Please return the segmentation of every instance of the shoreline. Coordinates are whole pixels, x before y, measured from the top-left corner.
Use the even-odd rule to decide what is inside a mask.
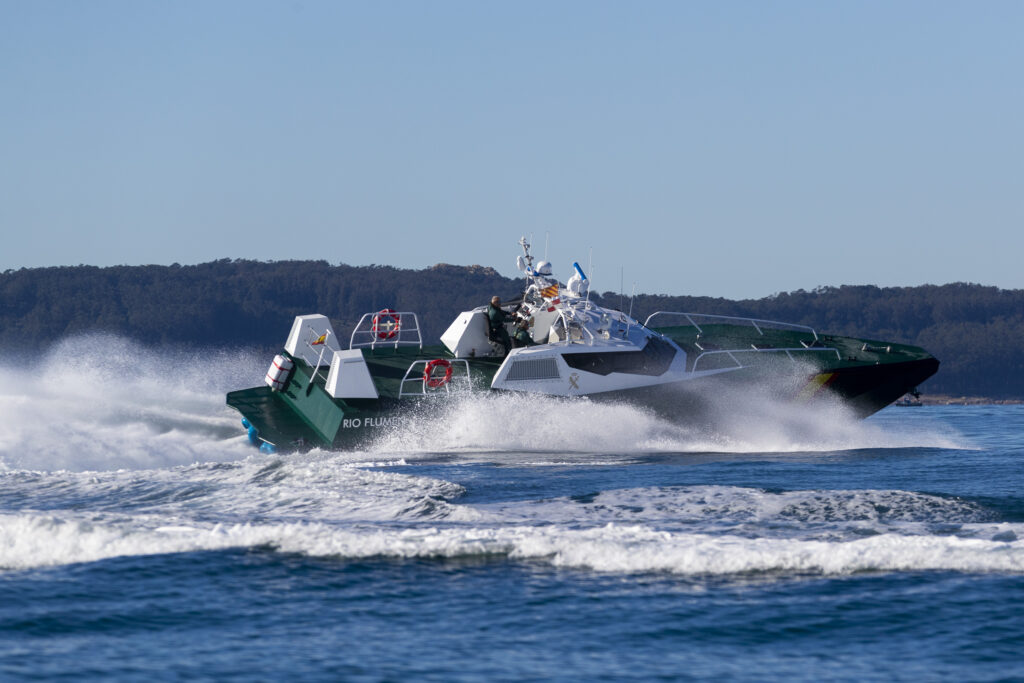
[[[924,406],[937,405],[1018,405],[1024,404],[1024,400],[1020,399],[996,399],[987,397],[967,396],[955,396],[939,394],[925,395],[923,393],[919,399]]]

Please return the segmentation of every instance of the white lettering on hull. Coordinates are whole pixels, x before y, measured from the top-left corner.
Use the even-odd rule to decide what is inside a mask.
[[[350,429],[390,427],[400,426],[404,418],[398,416],[382,417],[372,417],[362,418],[342,419],[341,429]]]

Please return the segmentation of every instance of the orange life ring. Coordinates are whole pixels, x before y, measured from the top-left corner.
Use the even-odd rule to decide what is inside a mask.
[[[449,360],[443,359],[436,359],[428,362],[426,365],[423,376],[423,380],[426,385],[431,388],[438,388],[444,386],[451,380],[452,374],[452,366]],[[434,370],[439,367],[444,367],[444,372],[443,376],[434,376]]]
[[[400,316],[391,309],[387,308],[382,310],[374,316],[372,323],[372,330],[378,339],[385,340],[396,338],[401,326]]]

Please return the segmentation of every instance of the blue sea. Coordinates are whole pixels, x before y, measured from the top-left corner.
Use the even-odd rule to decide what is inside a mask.
[[[713,426],[669,424],[634,406],[491,396],[455,402],[440,416],[424,418],[358,452],[262,455],[248,444],[236,414],[224,406],[224,392],[260,383],[268,358],[226,351],[194,354],[146,349],[113,336],[70,339],[38,362],[0,365],[0,680],[215,681],[255,680],[438,681],[807,680],[1024,681],[1024,406],[888,408],[866,420],[854,420],[840,406],[738,405],[735,418]]]

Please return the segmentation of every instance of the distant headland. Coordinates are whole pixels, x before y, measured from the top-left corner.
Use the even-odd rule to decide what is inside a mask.
[[[1016,399],[1010,398],[1000,399],[996,399],[988,397],[972,396],[953,396],[942,394],[922,394],[918,400],[924,405],[943,405],[947,406],[951,405],[962,406],[989,405],[1017,405],[1024,404],[1024,399]]]

